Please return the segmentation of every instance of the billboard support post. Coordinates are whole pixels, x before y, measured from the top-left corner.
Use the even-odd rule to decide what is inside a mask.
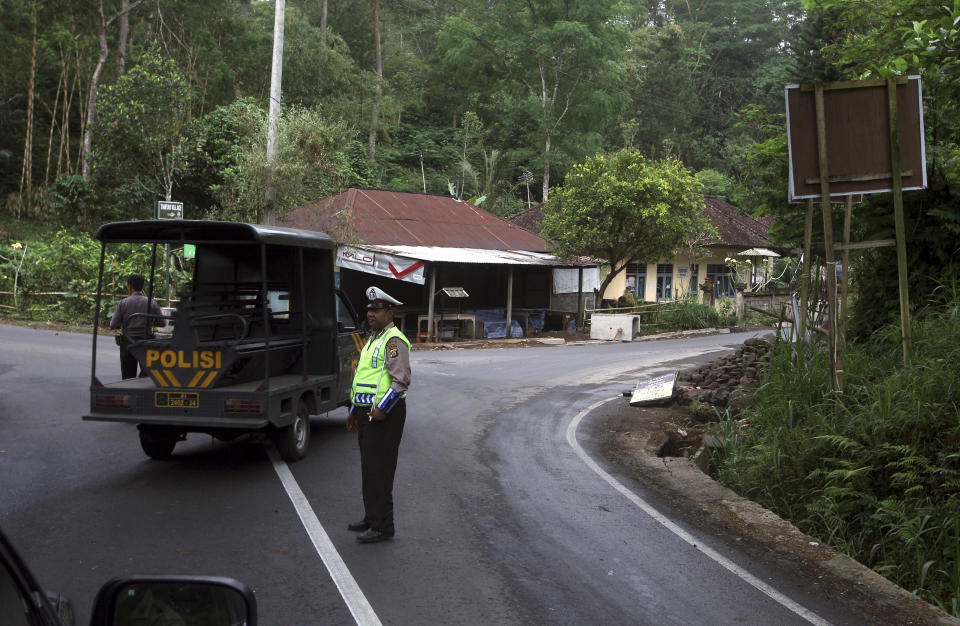
[[[912,350],[912,337],[909,306],[906,248],[902,192],[902,183],[897,92],[897,84],[894,79],[887,79],[891,165],[896,237],[899,293],[904,366],[910,362]]]
[[[824,244],[829,319],[828,324],[832,391],[842,393],[843,373],[842,348],[846,332],[848,263],[850,250],[896,245],[901,326],[904,365],[909,364],[912,354],[903,191],[926,189],[927,183],[921,82],[919,75],[786,86],[788,148],[790,155],[789,201],[820,199],[823,204]],[[851,196],[864,193],[892,193],[896,240],[875,240],[850,243]],[[836,196],[847,196],[843,242],[834,242],[830,209],[831,189]],[[837,293],[837,268],[833,253],[843,250],[842,294]],[[809,222],[812,212],[808,202],[804,252],[809,256]],[[801,283],[801,299],[812,296]],[[838,296],[844,300],[839,311],[837,302]]]
[[[839,352],[836,329],[837,325],[836,272],[834,260],[832,217],[825,115],[824,111],[823,84],[818,82],[815,86],[815,100],[818,158],[819,178],[823,219],[826,278],[826,286],[828,306],[828,336],[830,371],[830,387],[833,392],[842,393],[842,357]]]
[[[806,339],[807,333],[809,294],[812,236],[812,225],[814,205],[813,199],[809,198],[806,202],[806,210],[804,228],[804,238],[803,259],[801,273],[801,286],[799,319],[794,321],[798,324],[798,339]]]
[[[846,328],[848,308],[848,272],[850,252],[850,237],[853,197],[848,195],[846,198],[843,231],[842,264],[840,307],[838,330],[841,345],[845,345],[846,337]]]

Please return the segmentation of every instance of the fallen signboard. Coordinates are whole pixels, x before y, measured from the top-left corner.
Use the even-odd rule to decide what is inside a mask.
[[[678,375],[678,371],[674,371],[673,373],[655,378],[638,381],[637,385],[632,393],[629,404],[632,406],[638,406],[666,401],[672,399],[674,393],[675,383]]]

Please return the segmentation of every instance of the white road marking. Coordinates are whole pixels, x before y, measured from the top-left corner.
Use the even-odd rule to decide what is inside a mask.
[[[273,445],[267,443],[265,447],[271,459],[273,466],[307,533],[338,589],[352,615],[359,626],[380,626],[381,622],[333,544],[292,474],[288,466],[280,457]]]
[[[778,603],[809,622],[821,626],[830,626],[829,622],[789,598],[722,555],[703,544],[629,489],[600,467],[593,459],[589,457],[576,440],[576,431],[579,424],[586,415],[603,404],[621,398],[616,396],[597,402],[583,410],[572,419],[566,431],[567,441],[584,463],[610,485],[633,503],[682,540],[703,553],[715,562]]]

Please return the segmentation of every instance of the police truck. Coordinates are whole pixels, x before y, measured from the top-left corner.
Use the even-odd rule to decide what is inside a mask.
[[[272,437],[283,460],[296,462],[306,454],[310,440],[310,417],[348,404],[351,379],[362,343],[358,317],[348,298],[335,287],[334,244],[328,235],[319,232],[254,224],[193,220],[146,220],[109,223],[100,227],[96,236],[102,245],[93,340],[89,412],[83,420],[136,423],[142,450],[151,458],[164,460],[189,433],[205,433],[224,441],[249,433],[264,433]],[[158,246],[195,246],[189,283],[176,292],[176,306],[162,314],[134,313],[125,323],[137,315],[150,318],[150,325],[173,330],[130,342],[130,350],[143,370],[140,377],[114,381],[98,373],[97,346],[102,310],[106,249],[118,243],[150,245],[156,260]],[[149,278],[151,293],[157,266],[154,261]]]

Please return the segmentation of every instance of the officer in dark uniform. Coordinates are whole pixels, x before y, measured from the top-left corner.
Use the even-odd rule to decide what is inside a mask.
[[[362,488],[365,513],[362,520],[348,525],[349,530],[362,533],[356,539],[362,543],[373,543],[388,540],[395,535],[392,492],[399,448],[406,415],[405,398],[411,375],[409,352],[410,342],[393,323],[393,307],[401,303],[377,287],[369,287],[366,293],[368,299],[367,318],[371,333],[360,355],[351,390],[351,405],[347,421],[347,431],[357,431],[361,456]]]
[[[128,296],[119,301],[110,322],[110,329],[123,329],[120,345],[121,372],[123,380],[137,377],[138,362],[135,356],[128,351],[132,342],[149,337],[152,332],[152,323],[150,319],[145,317],[135,317],[129,321],[124,329],[124,323],[135,313],[150,313],[156,315],[161,315],[162,311],[156,300],[148,298],[143,292],[144,282],[144,277],[138,274],[130,274],[127,279]],[[146,375],[141,368],[141,376]]]

